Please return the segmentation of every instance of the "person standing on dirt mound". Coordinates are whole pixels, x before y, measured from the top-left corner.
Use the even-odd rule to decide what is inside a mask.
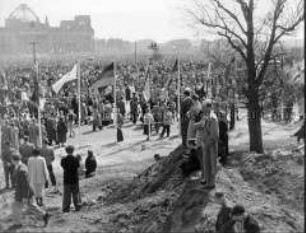
[[[191,96],[191,92],[190,88],[186,88],[184,92],[184,98],[181,105],[181,113],[180,111],[181,118],[181,126],[182,144],[184,149],[187,149],[187,138],[189,122],[190,121],[187,115],[193,105],[193,102],[190,96]]]
[[[34,149],[33,152],[33,156],[29,158],[28,163],[29,181],[35,197],[36,199],[37,205],[42,206],[43,206],[43,196],[44,186],[46,182],[48,179],[48,171],[45,158],[41,156],[40,150],[38,149]]]
[[[202,101],[202,112],[203,112],[201,120],[197,123],[193,124],[199,131],[202,150],[202,154],[203,168],[202,173],[204,173],[205,180],[201,179],[201,183],[205,185],[204,188],[215,188],[215,180],[217,160],[218,150],[218,145],[219,129],[217,116],[214,114],[213,110],[212,101],[209,99],[207,99]]]
[[[64,172],[64,187],[63,200],[62,211],[65,212],[70,212],[71,196],[73,197],[74,206],[76,211],[80,211],[81,207],[81,201],[79,187],[79,176],[78,169],[80,166],[80,162],[78,158],[77,158],[73,155],[74,151],[74,147],[70,145],[71,146],[67,146],[65,150],[66,150],[67,156],[61,160],[61,167],[63,168]]]

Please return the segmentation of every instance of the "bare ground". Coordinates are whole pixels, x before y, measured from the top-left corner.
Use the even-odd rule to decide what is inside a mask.
[[[90,179],[81,179],[80,187],[85,205],[81,212],[61,213],[61,194],[48,194],[45,199],[47,208],[52,214],[50,222],[46,228],[41,228],[42,221],[25,219],[26,227],[16,232],[137,232],[214,232],[213,228],[216,215],[219,208],[213,201],[211,197],[215,191],[225,192],[227,201],[231,205],[238,203],[243,204],[247,209],[259,222],[263,232],[304,232],[304,222],[303,202],[304,192],[304,156],[297,152],[292,153],[292,149],[296,147],[296,142],[290,136],[299,128],[299,124],[283,126],[268,122],[263,122],[263,130],[266,155],[254,155],[248,162],[241,163],[248,155],[248,134],[245,118],[236,125],[236,130],[230,133],[230,142],[232,154],[230,163],[233,169],[219,169],[216,190],[210,192],[202,188],[198,181],[182,177],[179,167],[182,162],[182,151],[177,147],[181,141],[175,136],[169,139],[159,140],[154,136],[150,142],[143,141],[145,138],[136,126],[126,125],[125,130],[126,141],[118,145],[114,143],[115,133],[112,128],[91,134],[88,128],[83,128],[82,141],[73,138],[70,142],[83,147],[77,152],[84,154],[88,148],[93,149],[98,159],[99,168],[96,176]],[[12,197],[12,192],[1,194],[2,204],[0,219],[0,231],[4,232],[12,223],[5,220],[10,211],[8,205]],[[57,152],[57,159],[54,164],[58,180],[62,182],[62,171],[58,163],[63,152],[61,148]],[[152,159],[156,152],[165,157],[157,163]]]

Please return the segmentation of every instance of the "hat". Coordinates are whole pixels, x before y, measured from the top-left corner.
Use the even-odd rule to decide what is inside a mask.
[[[36,147],[33,151],[33,155],[40,155],[40,150],[37,148]]]
[[[245,208],[241,205],[237,204],[239,205],[235,205],[234,208],[233,206],[232,215],[238,216],[236,215],[241,215],[245,213]]]

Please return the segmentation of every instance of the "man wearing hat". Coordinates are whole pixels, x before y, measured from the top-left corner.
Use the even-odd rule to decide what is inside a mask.
[[[195,127],[200,131],[200,135],[199,135],[201,143],[202,149],[202,165],[203,163],[202,172],[204,175],[205,180],[202,180],[201,183],[205,185],[206,188],[215,188],[215,180],[217,160],[218,146],[219,129],[218,124],[218,120],[212,109],[212,101],[208,99],[204,99],[202,103],[202,110],[203,114],[202,118],[200,122],[194,124]]]
[[[181,130],[182,140],[182,144],[185,150],[187,147],[187,140],[188,128],[190,119],[189,119],[187,114],[190,110],[193,105],[193,102],[191,96],[191,92],[190,88],[186,88],[184,92],[184,98],[181,104],[181,113],[180,111],[181,117]]]

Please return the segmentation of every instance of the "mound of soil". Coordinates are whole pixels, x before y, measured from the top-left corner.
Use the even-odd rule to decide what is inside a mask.
[[[171,213],[173,208],[173,203],[175,203],[183,191],[184,178],[179,167],[183,160],[181,148],[177,148],[166,157],[162,157],[159,161],[150,166],[150,167],[130,181],[124,180],[118,180],[108,185],[111,190],[109,194],[104,198],[105,208],[111,207],[112,211],[108,212],[110,223],[114,226],[111,232],[158,232],[162,230],[162,226],[166,222],[167,218]]]
[[[273,151],[270,155],[263,155],[255,157],[253,162],[247,162],[240,170],[244,179],[262,192],[272,196],[276,204],[282,205],[295,210],[303,214],[304,208],[304,155],[288,153],[288,151],[277,151]]]

